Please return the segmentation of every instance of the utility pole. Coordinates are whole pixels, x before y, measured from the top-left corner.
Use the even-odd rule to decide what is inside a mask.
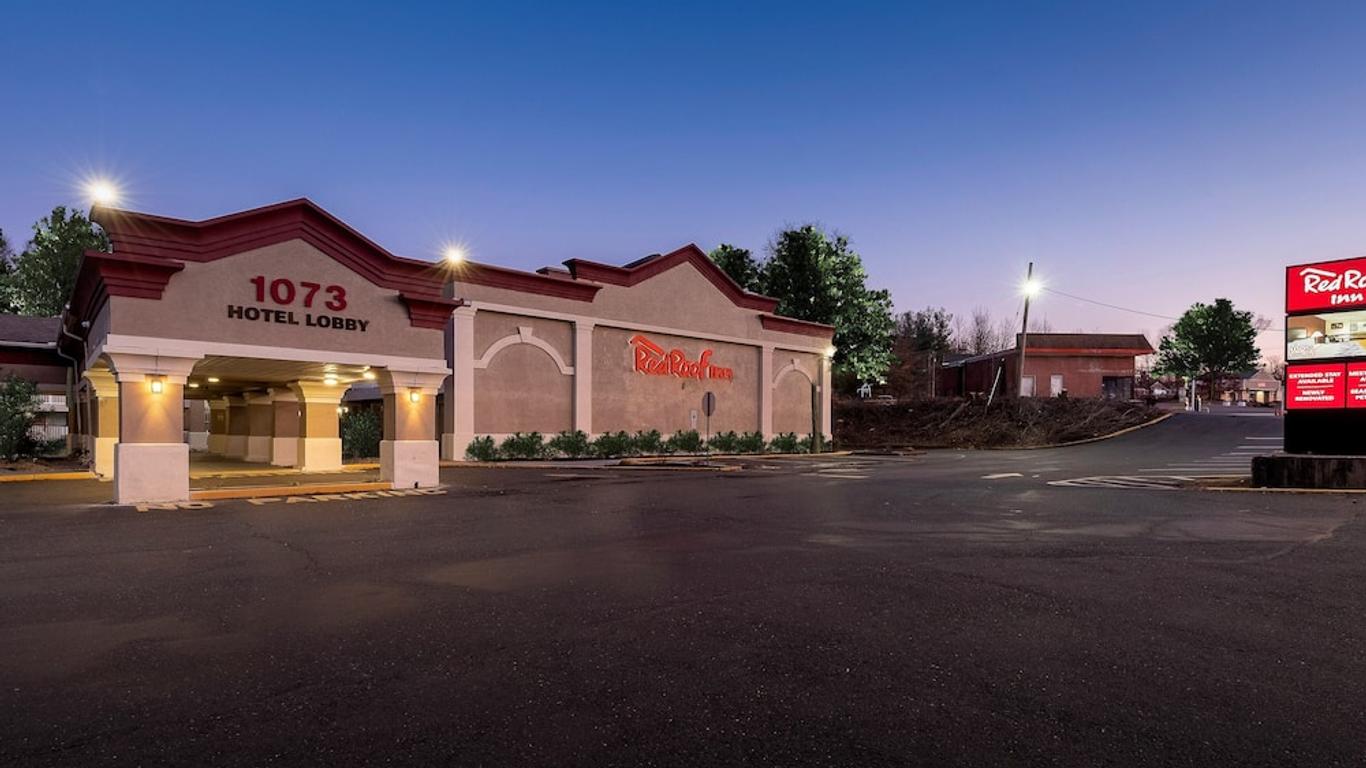
[[[1028,338],[1028,321],[1031,296],[1039,289],[1032,279],[1033,262],[1028,263],[1026,279],[1023,287],[1024,301],[1023,314],[1019,352],[1019,368],[1017,396],[1024,397],[1026,350]]]

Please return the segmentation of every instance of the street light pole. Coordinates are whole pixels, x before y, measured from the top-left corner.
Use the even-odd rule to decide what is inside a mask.
[[[1019,368],[1017,397],[1024,397],[1026,350],[1028,338],[1028,321],[1031,296],[1037,291],[1037,287],[1033,281],[1032,274],[1033,265],[1032,261],[1028,263],[1026,279],[1023,287],[1024,302],[1020,344],[1019,349]]]

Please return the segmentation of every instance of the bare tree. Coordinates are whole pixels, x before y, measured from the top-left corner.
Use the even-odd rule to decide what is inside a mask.
[[[1029,333],[1036,333],[1045,334],[1054,332],[1054,328],[1046,317],[1037,317],[1030,320],[1028,329]]]
[[[1015,347],[1017,327],[1009,318],[1002,318],[996,325],[994,337],[993,348],[989,351],[1000,351],[1009,349]]]
[[[1286,366],[1284,361],[1280,356],[1267,356],[1263,365],[1264,370],[1275,378],[1277,381],[1284,382],[1286,371]]]
[[[966,338],[966,343],[969,353],[976,355],[997,351],[998,332],[995,328],[989,310],[981,306],[976,306],[972,311]]]

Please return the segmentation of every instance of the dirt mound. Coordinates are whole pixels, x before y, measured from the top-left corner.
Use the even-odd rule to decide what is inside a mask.
[[[1069,398],[998,398],[988,409],[984,400],[941,398],[886,405],[865,401],[840,401],[835,403],[833,415],[836,444],[839,449],[850,449],[1027,447],[1075,441],[1104,435],[1146,422],[1160,415],[1160,411],[1142,404],[1109,400]]]

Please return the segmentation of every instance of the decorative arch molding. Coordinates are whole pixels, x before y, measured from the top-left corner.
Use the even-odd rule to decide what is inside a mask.
[[[800,373],[810,384],[815,385],[815,380],[803,369],[799,365],[796,359],[792,358],[787,365],[780,369],[774,378],[772,384],[775,388],[786,375],[790,373]]]
[[[520,344],[526,344],[537,348],[546,353],[552,360],[561,374],[573,376],[575,372],[574,367],[566,364],[560,353],[550,344],[546,340],[533,336],[533,328],[526,326],[519,326],[517,333],[502,338],[494,342],[474,364],[474,369],[487,369],[495,357],[506,348]]]

